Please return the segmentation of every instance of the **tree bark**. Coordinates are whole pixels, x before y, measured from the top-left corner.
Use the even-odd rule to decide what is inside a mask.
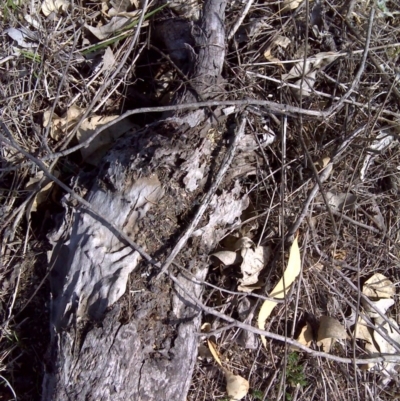
[[[191,274],[178,274],[179,287],[171,284],[167,275],[156,280],[158,271],[127,244],[120,241],[114,230],[107,227],[91,212],[82,206],[68,207],[62,224],[52,239],[54,246],[51,259],[52,274],[51,337],[43,386],[43,400],[125,400],[186,400],[197,355],[198,335],[201,313],[186,294],[201,298],[202,287],[189,279],[190,275],[203,281],[207,273],[207,254],[239,219],[249,203],[233,173],[211,202],[207,216],[176,260]],[[165,259],[210,184],[225,151],[220,128],[225,122],[220,109],[213,110],[219,121],[218,128],[208,109],[173,114],[131,136],[120,140],[105,158],[95,183],[86,198],[100,215],[105,216],[157,260]],[[197,58],[191,73],[191,86],[175,102],[180,103],[196,100],[214,98],[224,92],[221,77],[225,53],[224,18],[225,0],[210,0],[205,3],[201,23],[194,29]]]

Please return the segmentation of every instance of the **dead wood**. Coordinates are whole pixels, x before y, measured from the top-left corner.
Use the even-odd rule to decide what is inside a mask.
[[[51,260],[52,270],[51,342],[47,358],[47,369],[43,386],[43,400],[177,400],[186,398],[197,354],[198,331],[201,315],[199,309],[186,298],[184,289],[197,298],[201,298],[201,286],[179,276],[181,288],[173,287],[166,277],[159,280],[152,279],[157,273],[150,264],[142,262],[139,254],[124,243],[91,212],[81,206],[65,214],[64,222],[52,239],[54,246]],[[86,198],[95,210],[119,227],[151,255],[162,260],[183,228],[195,205],[211,181],[225,148],[220,146],[223,122],[222,116],[217,127],[207,108],[173,115],[119,142],[106,157],[96,181]],[[224,18],[225,0],[211,0],[206,3],[201,23],[193,31],[197,58],[190,71],[191,82],[177,99],[176,103],[215,98],[223,92],[221,74],[225,52]],[[213,197],[207,221],[203,221],[191,245],[181,253],[179,261],[199,279],[204,279],[207,272],[206,256],[229,227],[236,222],[248,202],[242,195],[239,182],[225,182],[219,195]],[[221,117],[220,109],[213,112]]]

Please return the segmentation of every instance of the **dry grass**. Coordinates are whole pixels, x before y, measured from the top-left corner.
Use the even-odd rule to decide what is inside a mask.
[[[284,241],[285,235],[301,213],[309,192],[315,184],[313,163],[332,156],[352,133],[364,127],[336,161],[332,174],[323,185],[323,191],[356,196],[356,207],[333,213],[327,209],[320,191],[310,205],[300,228],[303,269],[301,279],[286,302],[275,310],[265,329],[275,333],[293,335],[301,322],[329,315],[345,324],[353,309],[358,309],[360,287],[373,273],[380,272],[397,284],[399,280],[399,228],[400,154],[397,141],[400,123],[400,89],[397,81],[400,50],[400,17],[395,1],[386,1],[387,8],[395,14],[387,17],[377,8],[369,41],[369,53],[364,66],[362,61],[372,2],[352,1],[353,13],[348,13],[349,1],[321,1],[322,9],[318,11],[314,2],[309,4],[311,17],[306,19],[307,3],[289,13],[279,14],[276,2],[254,1],[234,41],[230,42],[224,74],[230,99],[256,98],[316,110],[325,110],[342,99],[344,105],[324,120],[275,116],[261,110],[263,117],[251,113],[249,121],[253,132],[261,134],[267,124],[280,138],[263,152],[269,168],[246,178],[254,210],[251,222],[242,228],[257,242],[272,244],[277,256],[265,275],[269,291],[280,277],[285,262]],[[60,139],[54,139],[43,125],[43,114],[46,109],[61,116],[74,104],[87,112],[85,116],[119,114],[127,109],[148,105],[158,105],[162,96],[178,87],[169,77],[180,78],[159,53],[147,49],[150,27],[132,28],[129,37],[112,45],[115,61],[109,69],[101,68],[104,49],[82,56],[94,40],[84,27],[102,20],[101,3],[74,3],[63,13],[46,18],[40,11],[40,2],[8,0],[1,7],[0,29],[27,27],[34,35],[32,48],[20,48],[5,33],[1,37],[0,64],[1,134],[46,163],[49,169],[57,172],[65,183],[76,185],[76,176],[82,171],[89,177],[96,170],[86,165],[77,152],[59,159],[50,155],[76,144],[73,130]],[[1,219],[2,247],[0,313],[2,325],[0,351],[1,397],[12,399],[14,391],[19,399],[39,399],[48,324],[47,308],[48,298],[46,259],[47,235],[55,224],[54,217],[61,208],[61,193],[55,189],[34,214],[29,212],[36,190],[26,189],[29,179],[38,177],[39,170],[12,148],[1,146]],[[229,369],[249,380],[251,389],[247,400],[391,400],[400,398],[399,380],[394,376],[389,385],[383,386],[381,372],[366,372],[351,364],[346,365],[316,357],[293,353],[278,342],[270,341],[267,348],[246,349],[239,344],[240,330],[233,328],[217,333],[215,339]],[[280,79],[296,61],[322,52],[345,53],[317,74],[311,96],[299,96]],[[225,400],[224,376],[208,358],[198,362],[189,400]],[[222,290],[236,288],[236,277],[213,271],[208,279],[221,289],[207,289],[204,298],[209,306],[216,306],[229,315],[238,317],[238,306],[246,296],[227,294]],[[389,148],[373,153],[375,158],[361,181],[360,172],[369,148],[380,131],[389,128],[394,140]],[[334,354],[350,357],[364,355],[362,344],[351,339],[335,345]],[[244,5],[232,1],[227,10],[226,21],[229,30],[240,16]],[[273,44],[279,36],[291,39],[286,48]],[[399,303],[397,298],[390,315],[399,322]],[[214,330],[223,327],[223,322],[210,318]],[[141,116],[134,122],[140,125],[148,122],[150,117]],[[29,25],[24,15],[36,18],[36,26]],[[270,58],[280,59],[270,62],[263,54],[270,48]],[[359,83],[354,80],[361,67],[362,72]],[[172,11],[163,10],[159,15],[170,16]],[[157,9],[154,2],[147,10]],[[256,314],[258,304],[252,303]]]

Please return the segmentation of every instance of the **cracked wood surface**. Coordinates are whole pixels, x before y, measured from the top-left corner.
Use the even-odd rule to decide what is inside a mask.
[[[43,400],[114,400],[186,400],[197,355],[198,333],[202,312],[190,302],[187,293],[200,299],[202,288],[180,275],[180,286],[172,286],[167,277],[157,281],[151,279],[156,273],[149,264],[143,262],[135,251],[119,241],[114,234],[83,208],[78,207],[64,216],[64,223],[53,237],[52,269],[51,342],[46,359],[46,371],[43,387]],[[190,213],[213,174],[214,141],[207,136],[213,125],[206,109],[191,112],[177,113],[127,138],[122,138],[105,158],[95,184],[87,196],[94,209],[111,220],[152,256],[164,258],[176,238],[184,227],[185,216]],[[196,62],[191,71],[192,85],[205,99],[222,92],[219,82],[225,55],[224,12],[226,0],[210,0],[205,3],[203,17],[195,33],[198,52]],[[226,186],[212,202],[209,220],[193,241],[192,248],[182,250],[179,261],[199,280],[203,280],[207,273],[206,256],[222,236],[240,217],[249,202],[241,194],[241,188],[237,181]],[[175,102],[182,103],[197,96],[188,88]]]

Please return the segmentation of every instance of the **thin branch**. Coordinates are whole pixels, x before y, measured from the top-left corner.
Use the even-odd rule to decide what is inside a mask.
[[[368,24],[368,29],[364,49],[363,55],[360,66],[350,88],[348,92],[343,96],[339,102],[331,106],[329,110],[330,114],[342,107],[344,103],[350,96],[354,92],[360,81],[362,75],[364,71],[367,57],[369,50],[372,31],[373,22],[375,13],[375,9],[373,5],[371,8]]]
[[[194,304],[204,312],[217,317],[228,322],[228,323],[233,324],[237,327],[262,336],[288,344],[295,346],[302,351],[307,353],[312,356],[319,357],[332,360],[341,363],[352,364],[354,363],[361,364],[387,362],[400,363],[400,354],[379,354],[379,356],[373,356],[369,358],[362,358],[358,359],[341,357],[323,352],[313,350],[297,341],[278,334],[272,333],[268,331],[262,330],[237,320],[220,312],[217,311],[210,307],[208,307],[201,302],[194,296],[186,291],[180,283],[176,276],[169,272],[169,276],[173,282],[177,285]]]
[[[329,176],[333,168],[334,163],[340,160],[342,156],[344,151],[350,144],[365,128],[364,125],[353,132],[349,137],[345,139],[336,151],[332,158],[332,160],[318,176],[320,183],[315,184],[313,188],[311,189],[305,202],[304,202],[302,210],[298,217],[289,230],[286,236],[286,240],[289,244],[292,242],[295,234],[298,229],[307,215],[311,203],[317,194],[319,189],[321,185]]]
[[[255,0],[247,0],[247,3],[244,8],[240,13],[240,17],[238,19],[232,27],[228,34],[227,39],[228,37],[228,41],[232,39],[235,34],[243,22],[248,13],[250,8],[252,5],[254,1]]]

